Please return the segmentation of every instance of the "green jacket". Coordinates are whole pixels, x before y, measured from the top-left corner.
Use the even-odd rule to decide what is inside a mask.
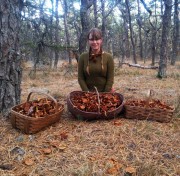
[[[100,92],[107,92],[111,91],[113,85],[114,79],[114,61],[112,55],[103,51],[102,56],[101,58],[100,56],[96,58],[96,62],[94,62],[91,60],[89,60],[89,52],[81,54],[81,55],[78,62],[78,81],[82,90],[85,91],[91,91],[94,89],[94,85],[98,90]]]

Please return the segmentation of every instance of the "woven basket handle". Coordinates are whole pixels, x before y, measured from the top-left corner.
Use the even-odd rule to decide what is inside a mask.
[[[57,100],[50,95],[43,92],[37,91],[32,92],[34,91],[30,92],[27,98],[27,103],[29,101],[32,94],[33,93],[35,93],[47,96],[49,98],[54,101],[55,105],[56,112],[58,112],[58,104]]]
[[[100,100],[99,93],[96,87],[94,86],[95,89],[97,94],[98,102],[98,113],[100,113]]]
[[[149,89],[147,94],[146,103],[146,107],[148,107],[151,100],[153,96],[153,90],[151,89]]]

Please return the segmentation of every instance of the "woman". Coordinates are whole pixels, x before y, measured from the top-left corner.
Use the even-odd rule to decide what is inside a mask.
[[[95,28],[93,28],[89,31],[88,36],[89,52],[84,53],[80,56],[78,64],[78,81],[82,90],[85,91],[95,91],[95,86],[99,92],[109,92],[113,89],[112,88],[114,80],[114,61],[112,55],[102,50],[102,33],[99,29]]]

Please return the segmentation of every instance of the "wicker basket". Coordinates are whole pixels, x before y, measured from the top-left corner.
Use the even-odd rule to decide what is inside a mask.
[[[114,118],[122,111],[124,103],[124,100],[123,95],[122,95],[118,93],[111,93],[117,95],[118,95],[121,101],[122,102],[120,106],[112,111],[108,111],[106,114],[106,115],[101,113],[95,112],[86,112],[81,110],[74,106],[71,100],[71,97],[76,94],[81,93],[83,93],[83,91],[75,91],[71,92],[68,96],[67,100],[67,104],[68,110],[78,119],[83,120],[87,120],[104,119],[110,119]],[[102,93],[101,93],[99,94],[104,94]]]
[[[17,107],[22,105],[22,104],[15,106],[11,109],[11,113],[10,120],[13,127],[18,129],[25,133],[26,134],[31,134],[35,133],[52,124],[60,120],[61,115],[64,109],[64,105],[60,105],[53,97],[47,94],[40,92],[30,92],[27,98],[27,102],[28,102],[32,93],[36,93],[45,95],[49,98],[55,102],[56,110],[55,114],[49,115],[45,117],[41,117],[35,118],[24,115],[17,112],[15,110]],[[62,106],[62,109],[59,110],[59,107]]]
[[[173,114],[174,110],[174,109],[172,110],[156,108],[149,108],[145,107],[133,106],[125,104],[124,106],[125,110],[125,117],[129,119],[147,120],[149,120],[161,122],[170,122],[172,119]]]

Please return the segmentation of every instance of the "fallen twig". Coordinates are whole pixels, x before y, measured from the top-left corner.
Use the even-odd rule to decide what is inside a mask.
[[[128,67],[135,67],[145,69],[157,69],[160,67],[156,66],[144,66],[137,64],[132,64],[124,62],[120,64],[124,65],[123,64],[130,66]]]

